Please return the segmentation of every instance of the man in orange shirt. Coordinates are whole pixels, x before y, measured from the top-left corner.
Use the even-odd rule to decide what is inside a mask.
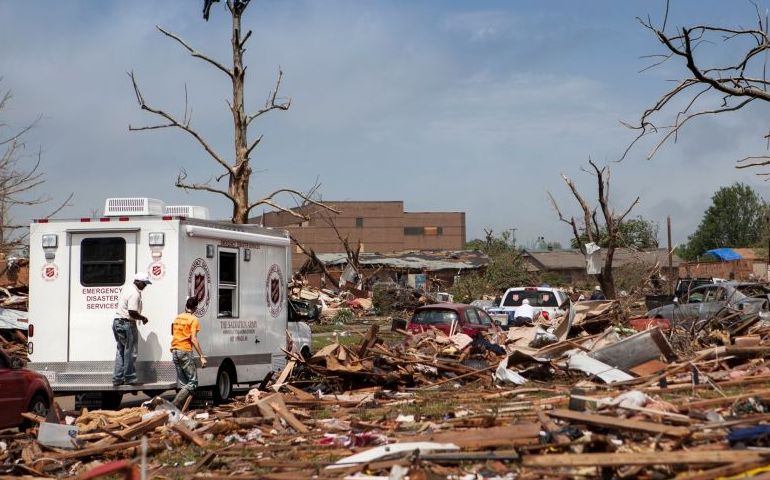
[[[193,355],[193,347],[200,356],[201,368],[206,368],[207,362],[197,338],[197,334],[200,330],[200,324],[194,313],[198,305],[198,301],[195,297],[191,297],[186,300],[185,312],[178,315],[172,323],[172,336],[171,351],[177,374],[177,382],[180,389],[173,401],[178,408],[182,408],[186,400],[195,390],[198,384],[197,369]]]

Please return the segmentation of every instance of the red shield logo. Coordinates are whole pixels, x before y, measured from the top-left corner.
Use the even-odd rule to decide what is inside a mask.
[[[45,268],[45,276],[48,278],[52,278],[55,276],[56,272],[56,271],[55,267],[49,266]]]
[[[206,280],[205,275],[201,274],[195,274],[194,279],[194,295],[197,300],[201,302],[205,299],[206,295]]]
[[[152,268],[152,274],[154,277],[158,277],[161,275],[162,271],[162,267],[159,265],[153,265]]]

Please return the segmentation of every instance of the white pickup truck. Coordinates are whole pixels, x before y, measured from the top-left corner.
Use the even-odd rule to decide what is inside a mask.
[[[560,308],[569,299],[565,291],[557,288],[547,287],[515,287],[508,289],[502,297],[499,306],[487,309],[488,313],[493,314],[506,314],[509,321],[515,318],[516,309],[521,306],[524,299],[528,299],[530,304],[534,309],[536,313],[541,312],[549,318],[553,318],[566,312]]]

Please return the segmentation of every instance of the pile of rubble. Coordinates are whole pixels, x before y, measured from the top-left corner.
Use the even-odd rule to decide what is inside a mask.
[[[374,285],[371,291],[364,291],[349,287],[343,290],[334,290],[309,286],[306,281],[296,280],[290,284],[290,300],[295,306],[300,305],[300,309],[307,308],[312,305],[307,314],[303,314],[297,319],[310,321],[319,320],[327,322],[336,318],[342,313],[350,312],[350,316],[356,318],[374,315],[388,315],[396,313],[409,312],[421,305],[438,303],[439,299],[433,297],[432,293],[407,286],[398,285],[394,283],[379,283]]]
[[[228,405],[179,410],[159,398],[141,407],[115,411],[82,411],[47,419],[25,414],[37,426],[27,433],[0,433],[0,466],[4,474],[46,476],[95,475],[143,469],[148,477],[301,479],[306,478],[404,479],[437,478],[676,478],[701,479],[727,477],[744,472],[764,472],[770,462],[770,360],[770,328],[757,323],[721,345],[698,348],[699,339],[689,338],[690,350],[684,352],[673,346],[678,332],[656,319],[627,320],[616,302],[580,302],[565,317],[472,337],[460,333],[381,331],[374,324],[356,345],[329,344],[307,360],[294,355],[275,381]]]

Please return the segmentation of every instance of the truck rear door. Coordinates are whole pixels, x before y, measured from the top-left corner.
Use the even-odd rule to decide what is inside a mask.
[[[69,342],[68,361],[104,361],[114,359],[115,341],[112,332],[112,322],[114,318],[120,292],[124,286],[129,284],[136,270],[137,231],[125,232],[109,232],[72,233],[70,239],[71,257],[70,276],[69,329]]]

